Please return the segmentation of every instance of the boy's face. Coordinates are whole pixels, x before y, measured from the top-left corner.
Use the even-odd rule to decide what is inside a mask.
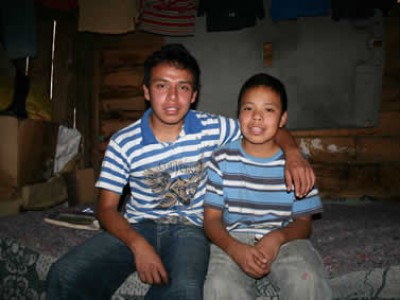
[[[152,69],[149,88],[143,85],[145,99],[150,102],[153,112],[151,119],[153,128],[160,128],[160,126],[182,126],[184,118],[192,103],[195,102],[197,94],[193,89],[193,77],[190,71],[183,69],[179,69],[169,64],[160,64]]]
[[[280,97],[276,92],[269,88],[262,86],[258,86],[249,89],[243,94],[240,105],[239,117],[240,125],[243,137],[243,144],[244,148],[251,147],[265,146],[267,144],[276,145],[274,140],[278,129],[286,124],[287,112],[281,114],[281,106]]]

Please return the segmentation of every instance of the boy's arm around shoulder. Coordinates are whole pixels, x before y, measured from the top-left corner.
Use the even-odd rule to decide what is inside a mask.
[[[101,189],[100,192],[100,199],[97,211],[97,217],[105,230],[119,239],[129,247],[134,256],[137,272],[142,282],[150,284],[160,284],[168,282],[168,276],[159,256],[151,245],[137,232],[133,229],[129,223],[118,210],[118,206],[120,195],[107,190]]]
[[[297,197],[303,197],[309,193],[315,183],[315,175],[313,170],[309,162],[305,159],[301,153],[299,148],[295,140],[289,131],[285,128],[280,128],[276,136],[276,141],[283,150],[285,154],[286,163],[285,170],[285,180],[288,191],[291,191],[294,184],[294,189]]]

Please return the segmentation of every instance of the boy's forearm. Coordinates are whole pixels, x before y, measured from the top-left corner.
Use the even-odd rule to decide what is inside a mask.
[[[127,220],[117,211],[113,211],[110,209],[104,209],[99,211],[97,215],[101,225],[110,233],[119,239],[123,242],[134,252],[135,250],[136,242],[142,238],[140,234],[133,230]]]
[[[135,241],[142,239],[142,236],[132,229],[129,223],[117,209],[117,205],[111,205],[110,203],[120,199],[111,199],[107,198],[104,194],[108,194],[109,197],[110,192],[106,192],[102,191],[100,195],[100,199],[97,211],[97,217],[99,221],[103,228],[126,244],[133,252],[135,249]]]
[[[210,217],[206,212],[204,222],[204,229],[206,234],[213,243],[219,247],[229,255],[231,255],[230,250],[238,243],[235,239],[231,237],[229,233],[226,229],[221,219],[214,216]]]
[[[290,132],[285,128],[280,128],[276,136],[276,141],[281,148],[282,148],[286,155],[294,151],[300,153],[300,150],[296,141]]]
[[[312,224],[311,218],[309,215],[304,217],[300,217],[295,219],[290,223],[286,226],[271,233],[271,234],[276,235],[280,241],[281,246],[282,245],[290,241],[298,239],[305,239],[309,237],[311,232]]]

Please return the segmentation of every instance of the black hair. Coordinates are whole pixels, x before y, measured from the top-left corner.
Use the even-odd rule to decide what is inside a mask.
[[[198,91],[200,87],[200,69],[197,61],[185,47],[181,44],[166,44],[152,54],[145,60],[144,65],[144,77],[143,82],[148,88],[150,84],[151,73],[153,68],[163,63],[169,64],[177,68],[187,70],[191,72],[193,77],[193,90]]]
[[[268,74],[264,73],[258,73],[249,78],[242,86],[238,98],[238,102],[237,115],[239,115],[242,97],[249,89],[260,86],[264,87],[269,88],[278,94],[280,99],[282,111],[281,110],[282,115],[287,109],[287,96],[284,84],[278,79]]]

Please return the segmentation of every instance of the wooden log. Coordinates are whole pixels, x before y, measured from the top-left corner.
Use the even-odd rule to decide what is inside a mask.
[[[398,137],[393,138],[381,137],[361,137],[356,139],[356,162],[381,163],[400,162],[400,138]]]
[[[357,163],[381,163],[400,162],[400,137],[357,137],[353,138],[349,137],[326,137],[324,138],[303,138],[297,139],[302,151],[306,153],[309,157],[309,160],[314,163],[337,163],[350,162]]]
[[[313,164],[313,166],[317,179],[316,185],[320,192],[338,192],[342,190],[347,186],[348,182],[349,172],[349,168],[348,164],[320,164],[316,163],[318,164]]]
[[[316,137],[318,138],[302,138],[298,139],[298,142],[302,151],[308,156],[311,162],[322,162],[326,163],[341,162],[345,162],[349,161],[354,160],[355,150],[355,143],[354,138],[350,137],[326,137],[322,138]]]
[[[391,195],[395,195],[399,196],[400,194],[400,163],[391,163],[389,164],[382,164],[380,170],[380,175],[379,173],[380,180],[382,187],[387,193]]]
[[[132,122],[131,120],[123,119],[110,119],[106,120],[101,121],[100,135],[101,133],[101,140],[108,140],[112,135],[113,134],[119,130],[131,124]]]
[[[101,99],[114,98],[119,98],[132,97],[141,96],[143,95],[143,91],[142,86],[106,86],[102,85],[99,94],[99,98]]]
[[[143,111],[146,109],[146,105],[145,100],[143,96],[137,96],[133,97],[125,98],[101,99],[101,109],[106,112],[113,111]]]
[[[114,86],[118,87],[123,86],[121,87],[131,86],[141,88],[143,81],[143,73],[141,68],[130,68],[128,69],[119,69],[109,73],[103,75],[102,84],[106,86]]]
[[[399,86],[383,86],[381,102],[381,110],[382,112],[387,111],[400,111],[400,80],[399,82]]]
[[[103,49],[123,49],[135,51],[141,51],[151,53],[165,43],[164,39],[162,36],[141,31],[136,31],[121,35],[102,35],[102,41]]]
[[[304,137],[326,138],[327,137],[346,137],[369,136],[400,136],[400,109],[397,111],[384,111],[380,112],[379,117],[379,123],[377,127],[369,128],[361,128],[351,129],[347,128],[337,129],[315,130],[304,130],[292,131],[293,136],[299,140]],[[400,100],[399,103],[400,106]]]
[[[379,163],[374,164],[368,163],[363,164],[314,164],[313,166],[317,176],[317,186],[323,198],[359,198],[365,196],[380,198],[399,198],[400,194],[400,163],[381,164]]]
[[[107,49],[103,51],[102,56],[102,62],[101,60],[102,65],[106,67],[113,66],[129,66],[142,65],[147,57],[152,51],[143,51],[146,50],[139,47],[136,49]],[[153,48],[155,47],[151,47],[151,49]]]

